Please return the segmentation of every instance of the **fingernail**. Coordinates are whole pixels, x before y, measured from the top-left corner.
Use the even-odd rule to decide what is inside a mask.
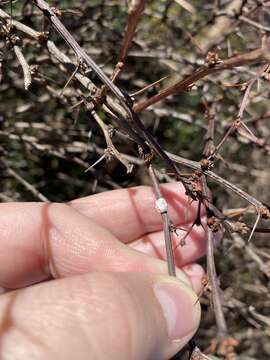
[[[160,304],[167,324],[168,336],[170,341],[178,341],[196,331],[199,323],[200,315],[200,308],[198,304],[196,304],[196,295],[188,288],[184,284],[169,282],[162,282],[154,285],[154,292]]]

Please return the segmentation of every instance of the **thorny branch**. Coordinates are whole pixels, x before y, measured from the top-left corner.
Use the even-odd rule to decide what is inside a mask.
[[[125,96],[121,91],[105,74],[100,68],[86,53],[79,45],[74,38],[68,31],[59,19],[55,13],[44,0],[32,0],[37,6],[52,23],[56,29],[66,42],[73,50],[77,57],[79,62],[84,61],[96,74],[104,84],[117,98],[125,110],[129,120],[123,119],[127,131],[128,128],[130,135],[133,134],[132,127],[133,126],[138,134],[148,143],[144,149],[144,156],[148,157],[151,152],[148,146],[150,145],[155,152],[166,162],[176,175],[181,176],[179,170],[166,154],[158,143],[148,131],[140,120],[137,114],[133,110],[129,103],[130,99]]]
[[[269,61],[270,53],[270,46],[269,39],[262,44],[262,47],[249,52],[234,56],[230,58],[226,59],[219,59],[218,55],[214,53],[210,53],[210,55],[206,60],[206,65],[203,66],[197,69],[184,79],[169,87],[161,91],[161,92],[146,100],[135,104],[133,108],[135,112],[140,112],[150,106],[155,104],[171,95],[176,94],[180,92],[187,91],[189,87],[196,83],[199,80],[211,74],[241,66],[250,64],[254,63],[267,62]]]
[[[216,270],[214,254],[214,243],[213,232],[221,231],[219,224],[215,224],[215,221],[213,221],[211,214],[208,209],[211,197],[211,193],[207,183],[207,177],[203,173],[201,178],[203,198],[203,202],[206,207],[207,211],[208,225],[206,232],[207,238],[206,255],[207,263],[207,273],[211,289],[213,306],[214,309],[217,327],[217,340],[220,342],[228,337],[228,332],[222,305],[220,290],[217,277]],[[216,118],[216,104],[214,103],[212,107],[208,113],[208,128],[205,139],[205,145],[203,151],[203,159],[209,159],[213,153],[215,147],[214,144],[215,122]]]
[[[183,158],[184,157],[167,152],[168,156],[175,162],[185,166],[194,170],[201,170],[204,175],[215,181],[221,185],[232,191],[252,205],[261,212],[266,214],[266,218],[268,218],[269,214],[268,212],[270,208],[269,205],[264,204],[244,191],[239,188],[238,187],[222,177],[221,177],[212,171],[210,170],[206,170],[201,168],[201,164],[198,162]]]
[[[233,184],[209,170],[203,170],[204,174],[237,194],[255,207],[261,209],[264,213],[265,206],[259,201],[248,194]],[[54,56],[59,62],[63,64],[68,68],[75,69],[76,65],[72,63],[69,57],[68,57],[59,50],[52,41],[48,40],[47,43],[47,47],[52,56]],[[188,167],[194,170],[201,170],[201,165],[194,161],[186,159],[178,155],[172,154],[167,152],[168,157],[173,161],[177,163]],[[27,26],[15,20],[11,21],[15,27],[19,30],[24,32],[30,36],[38,40],[40,36],[39,33]],[[77,72],[75,76],[82,84],[87,89],[91,90],[95,87],[89,78]],[[0,8],[0,17],[6,19],[10,19],[10,16],[2,10]],[[112,99],[108,98],[107,100],[110,105],[116,107],[119,112],[122,110],[114,103]],[[130,138],[133,138],[132,134]],[[259,53],[261,50],[259,48]]]
[[[247,231],[251,229],[247,226],[244,228],[242,223],[233,222],[230,218],[213,205],[209,188],[207,183],[208,179],[215,181],[227,189],[234,192],[254,207],[257,212],[257,219],[249,234],[251,238],[261,217],[270,219],[270,210],[269,206],[258,200],[229,181],[212,171],[217,153],[228,138],[235,130],[240,135],[259,146],[269,150],[266,143],[254,135],[243,120],[243,114],[247,106],[251,88],[259,78],[269,72],[270,48],[269,40],[265,39],[260,48],[229,57],[224,59],[220,59],[216,49],[208,53],[204,65],[191,72],[188,76],[145,100],[140,101],[134,105],[130,96],[126,94],[113,82],[120,73],[127,58],[129,48],[133,38],[141,15],[145,5],[145,1],[139,0],[129,3],[136,6],[129,8],[129,15],[127,28],[120,54],[118,63],[111,79],[105,73],[77,42],[59,19],[60,12],[51,8],[44,0],[31,1],[41,10],[68,45],[74,52],[77,58],[77,65],[51,41],[47,39],[47,35],[36,31],[13,18],[10,28],[14,28],[33,38],[46,48],[52,59],[62,71],[67,71],[72,74],[68,83],[74,78],[90,92],[90,96],[85,98],[80,94],[82,101],[102,130],[108,147],[104,149],[95,146],[95,152],[104,158],[108,155],[114,156],[127,167],[127,171],[131,170],[131,164],[147,166],[156,196],[156,208],[161,213],[167,254],[169,275],[175,276],[175,269],[170,226],[167,205],[160,191],[157,172],[152,163],[154,152],[158,155],[173,172],[174,176],[184,184],[187,193],[193,200],[197,200],[206,207],[208,217],[207,238],[207,267],[217,324],[219,340],[227,337],[228,332],[223,312],[218,281],[215,267],[213,241],[213,226],[222,223],[228,231]],[[147,108],[174,94],[188,90],[198,81],[210,75],[245,65],[260,63],[264,64],[248,83],[247,81],[244,95],[237,118],[229,128],[218,145],[214,145],[214,130],[215,120],[213,114],[209,111],[207,132],[203,157],[199,163],[165,151],[147,129],[140,119],[138,113]],[[0,130],[0,135],[5,136],[9,139],[23,142],[40,152],[45,152],[80,165],[84,168],[88,168],[88,163],[79,157],[69,156],[68,151],[57,151],[46,145],[39,143],[37,139],[24,135],[20,136]],[[118,128],[116,134],[128,141],[133,140],[139,147],[140,159],[124,154],[116,149],[112,137],[113,133],[98,114],[101,108]],[[241,16],[244,2],[236,0],[229,7],[239,12],[237,20],[233,18],[233,12],[228,18],[216,17],[215,24],[223,29],[225,24],[238,23],[241,19],[257,28],[259,24],[249,19],[247,14]],[[13,48],[23,69],[26,90],[32,81],[31,69],[27,63],[20,47],[15,44]],[[42,201],[47,201],[46,197],[8,166],[7,171],[8,175],[13,177]],[[86,64],[103,83],[102,89],[97,89],[94,83],[89,79],[81,65]],[[186,177],[175,164],[180,164],[195,171]],[[11,17],[0,9],[0,17],[10,23]],[[253,251],[250,255],[261,267],[261,264]],[[198,355],[207,359],[199,350],[194,351],[194,357]],[[265,26],[259,26],[260,30],[269,31]],[[221,5],[216,1],[216,12]],[[195,45],[198,39],[191,38]],[[114,188],[119,186],[115,183],[111,183]],[[91,166],[90,170],[94,175],[95,171]],[[144,90],[148,89],[150,85],[145,85]],[[1,198],[5,198],[4,194],[0,194]],[[59,97],[63,96],[62,92]]]
[[[126,167],[128,173],[132,172],[133,166],[130,162],[128,162],[126,158],[122,156],[122,155],[115,147],[112,142],[108,127],[96,112],[94,109],[91,113],[94,118],[102,130],[107,144],[107,149],[105,150],[105,154],[108,153],[108,156],[113,155]]]
[[[144,9],[145,5],[145,0],[132,0],[128,1],[128,23],[122,46],[120,53],[118,62],[116,66],[114,74],[113,73],[112,78],[114,81],[123,68],[127,57],[129,48],[131,44],[133,38],[142,13]]]

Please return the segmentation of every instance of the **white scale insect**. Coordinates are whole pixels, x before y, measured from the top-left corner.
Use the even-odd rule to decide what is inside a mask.
[[[161,197],[157,199],[155,203],[155,207],[158,212],[162,214],[168,212],[168,205],[166,201],[163,197]]]

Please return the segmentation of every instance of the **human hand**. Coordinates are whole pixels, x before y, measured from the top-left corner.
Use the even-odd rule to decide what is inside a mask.
[[[148,186],[112,191],[76,200],[68,204],[22,203],[0,204],[0,286],[9,289],[16,289],[0,296],[1,359],[81,359],[110,359],[125,360],[168,359],[183,347],[197,329],[200,318],[200,308],[195,292],[200,290],[203,271],[197,264],[190,265],[205,251],[205,235],[202,227],[195,227],[187,238],[185,246],[176,248],[177,279],[167,276],[167,263],[162,260],[165,256],[161,218],[154,208],[154,194]],[[190,205],[180,184],[162,185],[163,195],[169,204],[170,218],[174,224],[186,228],[194,220],[197,210],[196,204]]]

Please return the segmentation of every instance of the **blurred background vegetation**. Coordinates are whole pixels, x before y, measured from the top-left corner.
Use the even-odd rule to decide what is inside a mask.
[[[1,67],[0,98],[0,142],[1,172],[0,201],[37,201],[37,195],[29,185],[50,201],[65,201],[103,191],[135,185],[151,184],[144,166],[135,165],[133,172],[127,175],[125,167],[116,159],[104,160],[89,171],[84,171],[102,156],[107,144],[102,133],[82,101],[90,95],[75,78],[63,89],[71,74],[51,57],[43,41],[37,41],[13,28],[8,36],[6,30],[7,22],[0,12],[0,63]],[[207,49],[216,52],[221,59],[260,47],[263,38],[270,34],[269,13],[270,3],[266,1],[196,1],[156,0],[148,1],[140,22],[123,71],[116,84],[127,93],[134,94],[149,84],[165,77],[160,83],[133,97],[138,101],[153,96],[161,89],[183,78],[205,63]],[[243,94],[244,84],[256,75],[262,64],[256,64],[224,71],[200,80],[188,91],[171,96],[141,113],[141,118],[151,132],[166,150],[193,160],[201,159],[207,125],[207,112],[215,105],[216,130],[215,143],[219,142],[226,130],[237,117]],[[217,264],[224,296],[225,311],[231,335],[239,341],[237,352],[238,359],[270,359],[270,307],[268,271],[252,258],[241,237],[237,238],[226,237],[221,248],[217,250]],[[255,82],[250,94],[250,100],[243,119],[258,139],[265,139],[259,145],[234,132],[222,149],[214,171],[262,201],[270,204],[269,177],[269,148],[267,143],[270,134],[269,87],[269,75],[265,74]],[[76,0],[49,2],[61,11],[61,20],[89,55],[110,75],[117,62],[127,22],[127,7],[125,1]],[[39,10],[28,0],[17,0],[11,5],[7,2],[0,9],[22,23],[40,32],[45,31],[49,39],[55,42],[58,48],[76,63],[76,59],[72,51],[55,32]],[[202,348],[206,348],[215,337],[215,325],[209,297],[201,297],[204,313],[202,325],[195,340]],[[222,187],[212,184],[214,202],[220,209],[227,210],[248,206],[245,202]],[[270,255],[266,236],[256,236],[253,240],[253,250],[264,265],[269,267]],[[18,45],[31,68],[32,76],[31,86],[25,91],[23,71],[14,50],[14,44]],[[113,142],[119,151],[133,157],[138,157],[136,146],[114,135]],[[157,161],[161,176],[165,173],[164,163]],[[245,218],[251,225],[255,215],[248,212]],[[90,71],[87,76],[99,84]],[[108,119],[101,113],[104,121],[109,123]]]

